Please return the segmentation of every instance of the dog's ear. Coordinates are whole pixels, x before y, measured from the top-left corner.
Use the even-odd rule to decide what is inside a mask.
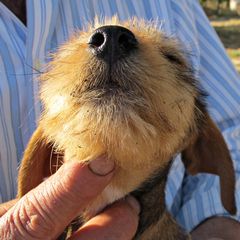
[[[35,131],[27,146],[26,150],[25,150],[22,162],[19,170],[18,181],[18,190],[17,197],[21,197],[41,183],[44,179],[49,176],[56,171],[56,166],[59,161],[58,157],[54,153],[52,144],[47,142],[47,140],[43,133],[41,126],[39,126]]]
[[[216,174],[220,176],[221,197],[223,205],[228,212],[232,214],[236,214],[235,195],[235,175],[232,161],[227,146],[221,133],[216,126],[207,113],[205,113],[204,121],[199,128],[198,134],[194,136],[191,142],[188,146],[182,153],[182,157],[186,168],[190,174],[194,175],[201,172]]]

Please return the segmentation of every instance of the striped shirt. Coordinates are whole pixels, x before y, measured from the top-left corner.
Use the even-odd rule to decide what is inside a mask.
[[[207,101],[210,114],[221,130],[230,149],[237,177],[236,188],[240,188],[240,78],[226,54],[224,48],[200,6],[197,0],[77,0],[67,1],[61,0],[27,0],[27,28],[0,2],[0,203],[15,197],[16,191],[16,182],[18,167],[25,147],[36,126],[36,122],[41,111],[41,106],[38,99],[38,85],[36,79],[47,60],[48,53],[55,50],[59,45],[66,41],[73,32],[84,27],[88,22],[92,22],[96,16],[105,17],[118,16],[120,20],[125,20],[133,16],[150,20],[158,20],[162,21],[161,28],[167,35],[176,37],[183,43],[191,54],[190,59],[194,67],[196,76],[200,79],[202,87],[209,93]],[[195,176],[190,176],[186,173],[179,155],[174,162],[168,180],[166,191],[166,200],[168,208],[180,224],[190,231],[205,219],[212,216],[228,216],[222,205],[219,195],[219,177],[208,174],[199,174]],[[240,191],[236,191],[236,200],[240,207]],[[240,209],[235,219],[240,220]]]

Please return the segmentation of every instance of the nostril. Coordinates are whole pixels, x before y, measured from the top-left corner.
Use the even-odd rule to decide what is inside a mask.
[[[120,45],[127,43],[128,43],[129,39],[129,37],[125,34],[121,34],[118,40],[118,41]]]
[[[105,39],[104,34],[100,32],[97,32],[93,34],[90,39],[88,43],[90,45],[93,47],[101,47],[104,43]]]
[[[135,47],[137,45],[137,41],[134,35],[130,32],[122,32],[118,39],[118,42],[119,46],[124,46],[126,49]]]

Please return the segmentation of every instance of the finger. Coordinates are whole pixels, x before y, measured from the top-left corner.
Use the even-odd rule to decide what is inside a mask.
[[[116,240],[129,240],[133,238],[136,232],[139,218],[138,216],[140,209],[139,205],[133,197],[128,197],[128,200],[122,200],[114,204],[103,212],[93,218],[82,227],[76,232],[72,236],[69,240],[103,240],[107,239]]]
[[[52,176],[36,188],[27,194],[11,209],[3,216],[5,220],[1,221],[3,225],[7,223],[6,230],[10,231],[10,234],[14,234],[13,239],[46,239],[46,235],[50,239],[56,238],[64,229],[83,209],[90,202],[102,191],[109,182],[113,174],[114,164],[109,160],[98,158],[91,163],[91,169],[86,165],[75,162],[70,162],[66,163]]]
[[[217,216],[208,219],[195,228],[191,233],[192,239],[195,240],[200,240],[204,239],[211,240],[222,240],[224,239],[239,240],[240,232],[240,223],[236,220],[226,217],[217,217]]]
[[[216,237],[207,239],[208,240],[225,240],[222,238],[214,238]]]
[[[0,204],[0,217],[4,215],[9,209],[17,203],[18,199],[14,199],[12,200],[11,200],[7,202]]]

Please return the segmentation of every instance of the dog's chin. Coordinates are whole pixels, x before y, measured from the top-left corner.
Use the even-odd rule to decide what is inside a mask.
[[[143,99],[139,95],[132,90],[128,89],[125,88],[116,84],[107,84],[109,85],[100,86],[87,89],[81,94],[81,96],[80,100],[85,104],[90,104],[96,107],[100,107],[108,109],[115,108],[115,110],[125,109],[129,107],[134,107],[134,104],[138,105],[138,102],[142,103]]]
[[[128,91],[117,85],[113,84],[110,85],[102,86],[101,87],[93,88],[89,90],[89,93],[94,94],[95,94],[95,98],[100,100],[103,99],[115,99],[119,97],[128,95]]]

